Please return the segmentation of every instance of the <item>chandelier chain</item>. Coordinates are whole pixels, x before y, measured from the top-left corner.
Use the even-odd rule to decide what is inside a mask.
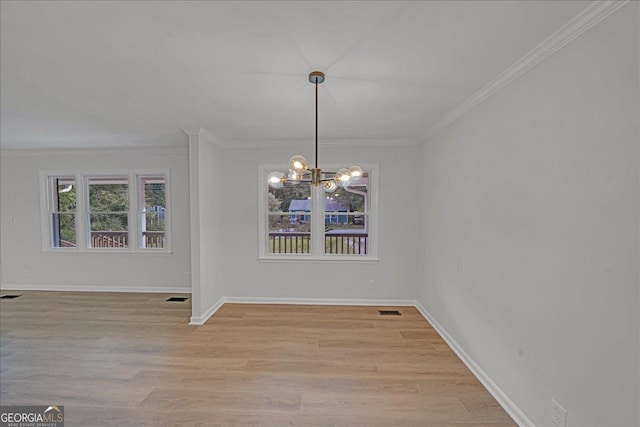
[[[315,86],[315,167],[317,170],[318,166],[318,82],[316,79]]]

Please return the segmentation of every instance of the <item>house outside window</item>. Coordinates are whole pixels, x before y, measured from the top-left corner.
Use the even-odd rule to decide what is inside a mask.
[[[168,169],[163,171],[63,172],[41,172],[43,216],[43,249],[61,251],[169,252],[170,248],[169,193],[168,189],[169,175]]]
[[[258,174],[260,217],[259,258],[265,260],[288,260],[377,261],[377,166],[373,165],[363,168],[365,173],[359,181],[346,188],[339,188],[331,193],[325,192],[322,186],[314,187],[307,183],[289,184],[282,188],[275,189],[266,185],[266,174],[270,171],[281,167],[270,165],[260,165]]]

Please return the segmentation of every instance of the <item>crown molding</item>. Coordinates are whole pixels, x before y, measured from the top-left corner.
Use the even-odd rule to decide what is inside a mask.
[[[629,0],[599,0],[595,1],[510,67],[465,101],[447,114],[438,121],[423,135],[422,142],[428,140],[476,107],[496,94],[515,80],[529,71],[614,12],[626,4]]]
[[[8,155],[46,155],[60,153],[72,155],[90,152],[111,153],[140,153],[181,154],[188,153],[188,145],[180,146],[155,147],[151,146],[127,147],[98,147],[76,148],[33,148],[29,149],[1,148],[0,152],[3,156]],[[313,143],[311,139],[301,140],[233,140],[223,141],[204,128],[196,126],[181,128],[188,137],[196,137],[221,148],[236,149],[255,149],[311,147]],[[416,146],[422,141],[416,139],[401,138],[389,139],[378,139],[356,139],[334,140],[321,140],[319,143],[321,147],[360,148]]]
[[[421,142],[417,139],[351,139],[347,140],[322,140],[318,142],[320,147],[340,147],[357,148],[386,147],[415,146]],[[225,148],[238,149],[282,148],[288,148],[313,147],[313,140],[308,139],[306,140],[234,140],[226,141],[220,145]]]
[[[202,127],[198,126],[193,126],[189,127],[185,127],[181,129],[191,138],[196,136],[200,139],[206,140],[208,142],[219,147],[226,147],[220,140],[220,139],[206,129]]]
[[[39,149],[0,149],[0,156],[6,157],[25,156],[31,156],[68,155],[81,155],[89,153],[120,154],[125,153],[168,154],[188,154],[188,146],[173,146],[171,147],[110,147],[104,148],[98,147],[76,148],[61,148]]]
[[[200,132],[204,130],[205,129],[199,126],[188,126],[186,127],[181,128],[183,132],[189,136],[199,136]]]

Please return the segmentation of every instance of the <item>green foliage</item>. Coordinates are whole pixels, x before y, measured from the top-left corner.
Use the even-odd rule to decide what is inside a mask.
[[[93,214],[90,214],[91,231],[128,231],[128,213],[117,214],[103,213],[97,213]]]
[[[274,194],[270,192],[268,195],[268,212],[281,212],[280,207],[282,203],[282,201],[277,199],[275,195]]]
[[[129,205],[128,184],[91,184],[89,187],[89,207],[91,212],[90,217],[90,225],[91,231],[126,231],[128,228],[128,209]]]
[[[60,212],[71,212],[75,211],[76,207],[76,196],[75,185],[68,191],[61,193],[59,191],[65,190],[67,186],[63,185],[58,185],[58,205],[57,210]]]
[[[341,203],[345,203],[349,208],[350,212],[365,212],[365,197],[360,194],[353,193],[343,189],[341,189],[329,196]],[[367,193],[367,187],[351,187],[355,190]]]
[[[157,183],[145,182],[144,186],[145,202],[145,209],[147,212],[158,206],[166,209],[165,192],[165,183]],[[164,215],[159,212],[155,212],[151,213],[146,213],[146,231],[165,231],[165,222]]]
[[[274,194],[270,192],[268,194],[268,212],[281,212],[280,207],[283,201],[278,200]],[[285,216],[281,216],[269,215],[269,229],[272,230],[278,229],[283,227],[281,225]]]
[[[124,212],[128,211],[129,203],[128,184],[91,184],[89,187],[89,206],[91,212]]]
[[[165,195],[165,183],[145,183],[144,187],[145,195],[145,203],[147,210],[155,206],[161,206],[166,208]]]
[[[61,241],[68,242],[67,244],[72,244],[75,246],[77,243],[76,239],[75,220],[75,214],[71,213],[63,213],[61,214],[55,214],[53,219],[58,222],[59,227],[58,227],[60,239]],[[64,242],[60,242],[61,245]]]
[[[270,188],[268,193],[273,195],[280,203],[279,207],[281,211],[288,212],[290,204],[292,200],[307,200],[310,196],[310,188],[308,184],[298,184],[276,189]]]
[[[165,231],[165,219],[160,217],[157,213],[146,213],[146,231]]]
[[[58,192],[57,207],[58,212],[62,212],[61,214],[55,215],[54,221],[58,221],[58,227],[60,240],[74,245],[77,244],[76,237],[75,223],[76,195],[76,188],[74,184],[70,190],[60,193],[60,191],[67,189],[68,185],[57,185]]]

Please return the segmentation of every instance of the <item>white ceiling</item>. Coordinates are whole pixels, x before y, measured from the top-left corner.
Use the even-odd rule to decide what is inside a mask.
[[[369,141],[394,143],[419,140],[437,121],[476,92],[589,5],[590,1],[486,1],[254,2],[158,1],[120,2],[2,1],[0,30],[1,148],[30,148],[164,146],[187,144],[181,128],[201,126],[226,144],[267,144],[273,141],[313,141],[314,91],[306,76],[314,69],[325,71],[328,80],[320,87],[320,138],[324,141]]]

